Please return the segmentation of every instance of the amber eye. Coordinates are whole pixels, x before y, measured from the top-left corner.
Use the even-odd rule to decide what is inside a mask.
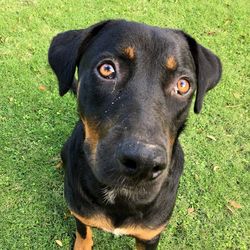
[[[106,63],[102,64],[101,66],[99,66],[98,70],[101,76],[107,79],[114,79],[116,75],[116,72],[114,66],[108,63]]]
[[[178,80],[177,85],[177,93],[181,95],[184,95],[188,93],[190,89],[190,84],[187,80],[183,79],[179,79],[181,80]]]

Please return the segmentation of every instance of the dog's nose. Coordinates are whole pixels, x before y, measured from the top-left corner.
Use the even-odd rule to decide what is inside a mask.
[[[144,176],[145,178],[154,179],[159,176],[166,167],[166,152],[163,147],[156,145],[152,144],[148,144],[134,140],[130,140],[123,143],[119,147],[117,156],[120,163],[121,168],[124,174],[130,176]]]

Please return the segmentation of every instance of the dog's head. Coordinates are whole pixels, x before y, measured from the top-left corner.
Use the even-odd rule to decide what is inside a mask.
[[[180,30],[164,29],[131,22],[111,20],[102,22],[83,30],[74,30],[59,34],[53,39],[49,52],[49,62],[59,81],[59,91],[61,96],[73,87],[75,71],[78,67],[78,75],[77,96],[79,111],[85,130],[85,139],[84,143],[86,158],[97,180],[107,186],[106,193],[111,203],[114,196],[119,195],[136,200],[140,200],[141,203],[153,200],[159,191],[173,162],[173,154],[178,136],[183,128],[194,93],[196,92],[194,109],[196,113],[200,112],[205,93],[218,83],[221,75],[221,65],[219,59],[212,52],[198,44],[195,40]]]

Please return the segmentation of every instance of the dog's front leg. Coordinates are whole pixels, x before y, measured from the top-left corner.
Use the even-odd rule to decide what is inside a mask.
[[[158,235],[152,239],[150,240],[143,240],[136,238],[136,250],[156,250],[159,242],[160,236],[160,234]]]
[[[93,243],[92,236],[92,231],[90,227],[85,225],[76,218],[75,217],[77,229],[76,233],[76,237],[74,245],[74,250],[92,250]]]

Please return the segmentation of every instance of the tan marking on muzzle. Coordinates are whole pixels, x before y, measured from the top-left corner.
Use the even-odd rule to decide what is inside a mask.
[[[167,133],[167,152],[168,160],[168,164],[172,163],[171,162],[173,147],[174,144],[176,139],[176,136],[168,130]]]
[[[81,116],[81,119],[84,126],[85,132],[85,139],[88,144],[89,144],[92,152],[94,154],[96,153],[96,149],[99,139],[99,132],[98,134],[96,123]]]

